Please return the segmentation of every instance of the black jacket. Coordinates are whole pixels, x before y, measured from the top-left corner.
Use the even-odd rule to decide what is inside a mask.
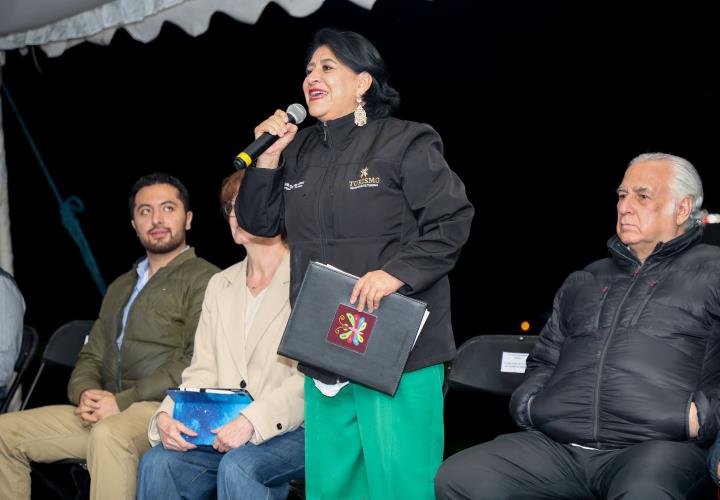
[[[277,169],[248,168],[237,199],[238,224],[251,233],[260,236],[276,235],[286,230],[291,252],[291,301],[294,302],[307,266],[311,260],[327,263],[358,276],[380,268],[406,283],[398,292],[428,302],[430,315],[406,366],[406,372],[452,359],[455,349],[450,319],[450,288],[447,274],[453,267],[468,236],[474,211],[466,196],[462,182],[446,165],[439,135],[430,126],[391,118],[372,120],[364,127],[355,126],[351,115],[305,128],[285,150],[281,167]],[[335,378],[306,368],[302,370],[327,382],[334,382]]]
[[[665,244],[660,243],[642,265],[630,250],[615,236],[608,241],[611,256],[570,275],[557,293],[552,315],[528,361],[528,369],[523,384],[512,394],[511,411],[517,424],[526,428],[536,428],[558,442],[579,444],[602,449],[622,448],[642,441],[656,439],[682,441],[689,439],[689,408],[692,401],[696,402],[701,426],[698,442],[704,445],[711,443],[718,429],[716,420],[720,381],[720,248],[699,243],[703,230],[695,228]]]

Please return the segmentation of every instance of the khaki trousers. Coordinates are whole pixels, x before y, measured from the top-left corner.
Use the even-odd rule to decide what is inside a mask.
[[[104,419],[92,426],[88,426],[77,416],[73,414],[74,406],[66,405],[50,406],[19,412],[0,415],[0,500],[30,499],[31,491],[29,462],[49,463],[68,458],[86,459],[91,477],[90,499],[111,500],[115,499],[130,500],[135,499],[137,463],[150,446],[147,436],[148,422],[159,406],[159,402],[138,402],[116,415]]]

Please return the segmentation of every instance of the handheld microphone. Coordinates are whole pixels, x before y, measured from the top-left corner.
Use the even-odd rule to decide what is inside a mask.
[[[248,146],[243,151],[237,155],[233,162],[236,169],[243,169],[248,167],[275,142],[277,141],[279,137],[265,132]],[[302,105],[296,103],[290,105],[286,111],[289,123],[298,124],[302,123],[308,114]]]

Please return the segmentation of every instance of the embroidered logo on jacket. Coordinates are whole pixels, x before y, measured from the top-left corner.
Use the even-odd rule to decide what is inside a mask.
[[[335,317],[329,331],[327,338],[328,341],[341,347],[361,353],[366,351],[375,320],[375,316],[366,313],[362,313],[354,309],[343,304],[340,304],[336,312]]]
[[[349,181],[349,189],[353,190],[361,188],[378,187],[381,181],[380,177],[376,176],[369,176],[368,171],[368,167],[366,166],[360,170],[360,174],[358,179]]]
[[[304,185],[305,181],[299,181],[301,182],[294,183],[294,184],[286,182],[284,184],[284,190],[286,191],[290,191],[294,189],[302,188]]]

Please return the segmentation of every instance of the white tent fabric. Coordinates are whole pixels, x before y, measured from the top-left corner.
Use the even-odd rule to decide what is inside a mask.
[[[2,109],[0,100],[0,267],[12,274],[13,273],[11,240],[10,235],[10,225],[7,182],[7,171],[5,161],[4,138],[2,131]],[[0,52],[0,86],[2,83],[2,66],[4,57],[4,53]]]
[[[65,19],[81,12],[89,11],[112,0],[1,0],[0,5],[0,37],[10,34],[23,32]]]
[[[61,55],[67,48],[87,40],[102,44],[109,43],[117,28],[123,27],[135,39],[146,43],[157,37],[164,22],[170,22],[177,25],[192,36],[198,36],[207,30],[212,14],[222,12],[241,22],[255,24],[270,0],[114,0],[91,10],[77,14],[42,27],[0,37],[0,51],[38,45],[51,57]],[[274,0],[291,15],[295,17],[303,17],[309,15],[321,6],[324,0]],[[350,0],[360,6],[369,9],[374,5],[375,0]]]
[[[0,4],[1,30],[10,34],[0,37],[0,72],[4,62],[4,50],[23,49],[29,46],[38,46],[52,57],[59,56],[70,47],[86,41],[102,44],[109,44],[116,30],[123,27],[134,39],[147,43],[157,37],[164,21],[175,24],[192,36],[198,36],[207,30],[212,15],[216,12],[222,12],[239,21],[251,24],[255,24],[270,0],[77,0],[62,2],[55,0],[5,0]],[[0,267],[12,272],[12,255],[7,187],[7,169],[5,161],[1,108],[0,111]],[[294,17],[303,17],[312,13],[322,5],[325,0],[273,0]],[[376,0],[350,0],[361,7],[371,10]],[[83,4],[93,8],[85,11],[79,10]],[[65,16],[61,14],[63,6],[67,8]],[[21,30],[13,30],[14,21]]]

